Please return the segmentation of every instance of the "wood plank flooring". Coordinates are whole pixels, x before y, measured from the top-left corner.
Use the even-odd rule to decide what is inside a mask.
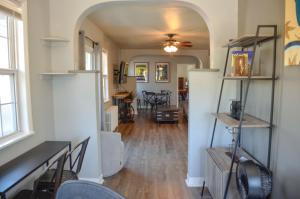
[[[125,150],[126,158],[125,167],[117,174],[111,177],[105,179],[104,185],[109,187],[123,195],[129,199],[197,199],[201,198],[201,188],[188,188],[185,183],[187,171],[187,124],[185,120],[181,119],[178,125],[174,124],[164,124],[158,125],[152,121],[149,113],[142,113],[135,119],[135,123],[119,124],[119,130],[122,134],[122,138],[125,144]],[[205,198],[211,198],[207,190],[205,190]]]

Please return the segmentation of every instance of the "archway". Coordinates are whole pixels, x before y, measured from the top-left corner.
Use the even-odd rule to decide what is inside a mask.
[[[84,10],[82,14],[78,17],[75,28],[73,34],[74,34],[73,45],[75,46],[74,51],[75,59],[77,59],[78,47],[77,48],[78,38],[78,32],[81,25],[84,19],[92,13],[94,12],[103,6],[110,4],[117,4],[117,2],[104,2],[102,3],[96,3],[92,5],[88,8]],[[211,58],[210,56],[211,61],[213,59],[214,45],[212,45],[214,42],[213,35],[212,26],[209,22],[207,15],[199,8],[194,6],[192,3],[188,3],[183,1],[176,1],[175,4],[177,4],[181,6],[190,8],[190,9],[194,10],[199,14],[199,18],[203,18],[206,23],[207,27],[209,31],[210,45],[210,52]],[[203,66],[203,63],[201,59],[197,58],[199,63],[198,66]],[[172,1],[165,1],[168,2],[174,4],[174,2]],[[124,2],[135,2],[133,1],[121,1]],[[76,64],[79,61],[75,61]],[[173,93],[177,93],[176,91]]]

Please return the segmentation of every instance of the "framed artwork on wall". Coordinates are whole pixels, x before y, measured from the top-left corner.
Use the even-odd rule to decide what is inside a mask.
[[[138,62],[134,63],[134,68],[136,80],[136,82],[143,83],[148,83],[149,81],[149,66],[147,62]]]
[[[155,81],[159,83],[166,83],[170,82],[170,74],[169,63],[164,62],[160,62],[155,64]]]
[[[300,66],[300,0],[285,0],[285,24],[284,53],[284,65],[287,66]]]

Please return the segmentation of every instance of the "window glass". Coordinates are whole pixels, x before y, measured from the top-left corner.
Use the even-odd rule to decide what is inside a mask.
[[[108,56],[105,50],[104,52],[103,50],[102,55],[102,71],[103,75],[108,75]]]
[[[109,101],[109,97],[108,82],[108,77],[107,76],[103,76],[103,97],[105,102],[108,101]]]
[[[86,52],[85,55],[85,69],[87,70],[91,70],[92,68],[92,54],[88,52]]]
[[[0,36],[3,37],[7,38],[8,36],[7,37],[7,33],[8,27],[7,29],[8,25],[8,17],[4,14],[0,12]]]
[[[109,101],[109,92],[108,75],[108,55],[106,51],[104,49],[102,52],[102,68],[103,84],[103,97],[105,102]]]
[[[1,122],[0,137],[5,136],[17,131],[17,118],[16,107],[14,90],[14,84],[15,86],[14,80],[14,76],[13,74],[11,75],[0,75],[0,116]]]
[[[2,104],[14,102],[14,82],[13,75],[1,75],[0,73],[0,104]]]
[[[8,17],[4,14],[0,12],[0,68],[9,68],[9,47],[8,30]]]
[[[2,127],[2,136],[6,136],[12,133],[17,132],[17,125],[15,105],[14,103],[10,104],[1,105],[1,109]]]
[[[17,47],[18,45],[17,54],[18,52],[17,61],[18,65],[17,68],[21,70],[25,70],[25,55],[24,38],[24,32],[23,21],[19,20],[17,22]]]
[[[9,68],[9,54],[8,39],[1,37],[0,38],[0,68],[7,68],[5,69]]]

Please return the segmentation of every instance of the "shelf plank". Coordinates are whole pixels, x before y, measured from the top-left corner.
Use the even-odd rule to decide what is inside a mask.
[[[270,126],[270,124],[269,123],[265,121],[250,115],[249,114],[245,114],[244,116],[244,120],[242,124],[242,127],[245,128],[269,128]],[[220,114],[213,113],[212,115],[229,127],[234,128],[238,128],[239,126],[239,120],[237,120],[233,118],[228,114],[230,113],[218,113]]]
[[[47,76],[72,76],[77,75],[75,73],[63,72],[47,72],[43,73],[40,73],[40,75]]]
[[[100,70],[70,70],[67,72],[75,74],[78,73],[100,73]]]
[[[248,76],[226,76],[222,79],[229,80],[247,80],[248,78]],[[251,80],[273,80],[272,76],[251,76]],[[277,80],[280,78],[277,76],[276,75],[275,80]]]
[[[46,37],[42,38],[43,41],[52,42],[69,42],[69,40],[65,38],[53,36],[48,36],[50,37]]]
[[[245,36],[239,37],[241,38],[231,40],[230,42],[223,46],[226,47],[232,47],[230,48],[237,47],[242,47],[244,48],[249,47],[254,45],[256,40],[257,40],[257,44],[259,44],[270,41],[270,40],[274,39],[274,36],[270,36],[268,35],[264,36],[260,36],[256,37],[255,35],[247,35]]]

